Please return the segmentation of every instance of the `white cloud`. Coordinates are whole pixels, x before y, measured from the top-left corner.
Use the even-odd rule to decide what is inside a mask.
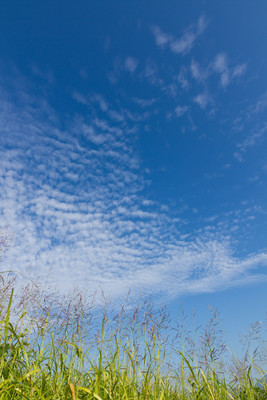
[[[154,35],[156,42],[157,45],[161,47],[163,47],[168,44],[172,41],[172,36],[161,31],[161,30],[159,27],[155,26],[156,27],[152,27],[152,31]]]
[[[234,128],[243,138],[239,139],[236,145],[236,150],[234,153],[234,157],[238,159],[240,162],[244,160],[244,156],[247,151],[251,149],[260,144],[264,145],[264,141],[266,141],[267,124],[264,119],[259,118],[259,114],[263,114],[267,108],[267,94],[265,92],[256,99],[250,100],[250,104],[246,107],[239,113],[239,117],[234,121]]]
[[[195,43],[198,37],[202,34],[208,24],[206,20],[203,16],[199,18],[198,23],[190,25],[185,32],[180,38],[176,39],[173,35],[164,32],[157,26],[152,27],[152,32],[155,38],[156,43],[160,48],[169,47],[172,52],[176,54],[186,54],[191,50]]]
[[[218,54],[217,54],[211,66],[214,71],[220,75],[220,83],[223,88],[225,88],[230,84],[232,79],[238,78],[244,75],[246,71],[246,63],[237,65],[234,67],[229,66],[229,59],[226,53],[222,52]]]
[[[150,99],[136,98],[137,97],[133,98],[133,101],[139,105],[143,108],[146,108],[152,106],[156,101],[156,99],[154,98]]]
[[[196,38],[195,34],[192,32],[186,32],[181,38],[177,40],[173,40],[170,44],[170,48],[174,53],[179,54],[184,54],[190,51],[193,46],[194,43]]]
[[[113,84],[115,84],[119,81],[120,76],[123,72],[127,72],[131,74],[133,74],[137,68],[139,61],[135,58],[131,56],[127,56],[124,60],[120,57],[118,57],[114,60],[113,65],[113,70],[108,73],[108,77],[109,81]]]
[[[200,64],[193,59],[191,62],[190,67],[191,73],[193,78],[199,83],[205,83],[206,80],[209,76],[211,71],[209,66],[206,68],[201,67]]]
[[[129,56],[125,59],[124,64],[124,66],[125,70],[131,72],[129,73],[133,73],[136,69],[138,65],[138,61],[134,58]]]
[[[144,73],[143,71],[143,75],[149,82],[149,83],[155,86],[160,87],[164,84],[162,80],[158,77],[158,69],[156,64],[155,63],[148,60],[146,63]]]
[[[107,102],[102,95],[98,94],[93,94],[95,95],[91,96],[91,101],[93,101],[97,103],[100,107],[100,109],[104,112],[106,112],[107,111],[109,107]]]
[[[220,72],[218,73],[223,73],[224,71],[228,69],[228,65],[227,56],[225,53],[219,53],[215,58],[214,63],[214,67],[215,71]]]
[[[123,114],[122,113],[115,110],[110,110],[109,113],[109,115],[113,121],[121,122],[125,120],[125,118]]]
[[[243,76],[245,74],[247,67],[247,65],[245,64],[241,64],[236,66],[235,66],[233,70],[233,76],[234,78],[237,77]]]
[[[224,53],[219,53],[215,58],[214,62],[213,67],[216,72],[220,74],[220,82],[222,87],[225,88],[229,85],[230,81],[230,78],[228,66],[228,59],[226,54]]]
[[[85,95],[75,90],[72,95],[73,99],[79,103],[89,106],[93,103],[95,103],[99,105],[100,109],[104,112],[105,112],[109,109],[108,104],[104,98],[104,97],[97,93],[92,95]]]
[[[211,102],[211,98],[209,94],[207,92],[203,92],[194,97],[194,102],[198,104],[202,109],[205,109],[210,102]]]
[[[181,210],[178,220],[169,216],[167,208],[143,196],[142,191],[146,184],[138,158],[135,154],[136,123],[124,114],[123,129],[120,121],[102,115],[99,99],[92,103],[92,116],[80,117],[62,131],[54,112],[42,99],[28,95],[27,102],[13,102],[2,96],[0,111],[0,129],[3,136],[0,146],[0,216],[3,225],[9,224],[10,233],[16,232],[14,244],[4,260],[6,267],[24,272],[30,266],[33,276],[38,274],[46,278],[50,270],[49,280],[63,292],[67,292],[76,283],[82,286],[87,276],[88,289],[94,292],[100,285],[106,294],[114,298],[125,295],[130,287],[135,292],[141,289],[146,294],[176,297],[184,293],[195,293],[212,291],[248,280],[253,272],[255,279],[262,279],[255,269],[266,262],[267,254],[249,255],[242,260],[235,257],[228,239],[200,234],[196,237],[186,235],[180,232],[184,223]],[[198,97],[199,105],[204,106],[203,97]]]
[[[246,136],[246,138],[242,141],[238,143],[237,144],[237,148],[238,150],[234,153],[234,157],[238,159],[240,162],[243,161],[243,156],[247,149],[252,148],[258,143],[259,139],[260,139],[266,134],[267,130],[267,124],[265,124],[262,128],[251,134]]]
[[[197,81],[201,76],[200,68],[198,64],[198,63],[193,60],[192,60],[191,65],[191,69],[192,75]]]
[[[259,97],[255,104],[254,104],[246,111],[250,114],[248,115],[257,114],[263,112],[267,109],[267,92],[264,93],[264,94]]]
[[[81,104],[88,105],[88,101],[85,96],[80,93],[76,91],[74,91],[72,95],[73,99],[76,101]]]
[[[175,108],[175,112],[178,117],[180,117],[186,113],[188,111],[189,107],[187,106],[178,106]]]
[[[183,89],[187,89],[189,86],[189,81],[187,77],[186,67],[185,69],[185,67],[181,67],[180,72],[179,70],[178,81]]]

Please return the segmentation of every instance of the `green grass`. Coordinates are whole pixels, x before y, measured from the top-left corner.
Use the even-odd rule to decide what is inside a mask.
[[[0,400],[27,399],[77,399],[119,400],[142,399],[171,400],[180,399],[267,399],[266,390],[257,388],[255,376],[259,379],[264,376],[259,323],[251,326],[251,331],[246,340],[243,359],[239,360],[230,353],[224,342],[216,310],[211,310],[210,322],[200,329],[185,329],[185,318],[180,314],[176,324],[169,320],[165,308],[154,310],[152,302],[146,301],[133,305],[130,300],[123,307],[113,309],[106,301],[102,306],[83,300],[82,296],[74,292],[71,299],[63,298],[54,294],[44,295],[36,283],[29,284],[16,294],[10,280],[2,283],[0,302]]]

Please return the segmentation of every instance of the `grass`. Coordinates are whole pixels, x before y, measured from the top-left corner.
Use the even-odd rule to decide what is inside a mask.
[[[245,338],[243,360],[233,357],[225,344],[220,327],[220,319],[217,311],[212,309],[209,322],[206,326],[196,329],[190,329],[185,326],[186,319],[181,312],[176,324],[169,320],[165,307],[154,310],[152,302],[147,300],[135,305],[130,298],[123,306],[114,308],[104,299],[101,307],[95,303],[93,299],[86,296],[86,300],[75,290],[70,298],[63,298],[54,293],[44,294],[37,282],[31,282],[16,292],[14,278],[9,275],[8,279],[1,282],[0,311],[0,400],[27,399],[65,400],[69,399],[126,400],[140,399],[144,400],[205,399],[267,399],[266,387],[259,388],[255,383],[264,376],[262,342],[260,336],[261,327],[259,323],[251,325],[249,334]]]

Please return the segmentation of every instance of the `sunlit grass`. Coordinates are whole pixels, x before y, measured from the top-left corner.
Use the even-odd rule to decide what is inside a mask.
[[[194,332],[186,330],[183,316],[179,316],[176,324],[168,318],[165,308],[154,310],[152,302],[144,301],[134,305],[129,300],[124,306],[113,308],[106,301],[101,307],[85,301],[81,295],[74,292],[71,299],[57,297],[52,294],[43,296],[37,284],[28,285],[16,296],[10,280],[1,282],[0,327],[0,400],[19,399],[117,399],[154,399],[158,400],[193,399],[266,399],[266,387],[258,388],[256,382],[264,376],[263,362],[259,324],[251,325],[251,331],[246,340],[246,347],[242,361],[232,356],[224,342],[220,329],[217,311],[212,309],[209,324]]]

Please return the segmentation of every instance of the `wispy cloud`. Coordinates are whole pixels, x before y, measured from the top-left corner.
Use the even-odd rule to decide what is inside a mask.
[[[153,26],[155,27],[152,27],[152,32],[154,35],[156,43],[158,46],[163,48],[164,47],[170,43],[173,39],[172,35],[165,33],[157,26]]]
[[[242,64],[235,66],[233,70],[232,75],[234,78],[243,76],[246,72],[247,68],[247,66],[244,62],[244,64]]]
[[[220,83],[223,88],[225,88],[230,84],[233,79],[238,78],[242,76],[246,73],[246,69],[247,67],[245,63],[237,65],[233,67],[229,66],[229,58],[227,54],[223,52],[222,52],[218,54],[217,55],[211,65],[211,68],[217,73],[220,75]]]
[[[76,90],[75,89],[72,95],[73,99],[79,103],[84,105],[89,106],[92,104],[97,104],[103,112],[106,112],[107,111],[109,107],[107,102],[104,98],[104,97],[99,94],[95,93],[96,94],[83,94],[79,92]]]
[[[91,100],[92,102],[96,102],[100,107],[103,112],[106,112],[108,110],[109,106],[107,102],[103,96],[99,94],[95,94],[91,96]]]
[[[200,83],[205,83],[210,74],[210,68],[209,66],[206,68],[201,67],[200,64],[193,59],[191,62],[190,67],[191,72],[192,76],[195,80],[196,81]]]
[[[228,62],[227,55],[224,53],[219,53],[215,58],[214,62],[213,67],[216,72],[220,74],[220,80],[221,86],[225,88],[226,87],[229,85],[230,81],[230,79],[228,67]]]
[[[184,33],[180,38],[176,38],[172,35],[164,32],[157,26],[152,27],[152,32],[155,38],[156,44],[161,48],[168,47],[173,53],[178,54],[185,54],[189,52],[195,44],[198,37],[202,34],[205,29],[207,25],[207,21],[205,17],[201,16],[198,20],[196,24],[193,24],[188,27]]]
[[[264,112],[267,108],[267,92],[264,93],[264,94],[259,97],[253,105],[251,105],[247,111],[249,113],[249,117],[255,114],[258,114]]]
[[[144,71],[140,74],[140,78],[143,79],[145,78],[151,85],[162,88],[165,84],[163,80],[159,77],[158,68],[157,64],[154,62],[150,60],[147,60],[145,66]]]
[[[250,104],[243,109],[240,113],[239,117],[234,120],[233,126],[234,130],[238,132],[241,137],[236,144],[236,150],[233,156],[241,162],[244,161],[244,156],[246,152],[261,143],[263,144],[266,139],[267,126],[264,117],[262,120],[261,116],[263,116],[266,111],[267,107],[267,94],[265,91],[262,95],[258,96],[258,98],[250,100]]]
[[[175,114],[179,117],[180,117],[186,113],[188,111],[189,107],[187,106],[177,106],[175,109]]]
[[[139,98],[135,97],[134,99],[133,97],[133,101],[143,108],[147,108],[152,106],[156,101],[156,98],[148,99]]]
[[[53,72],[50,70],[44,70],[40,68],[36,65],[34,63],[31,68],[33,74],[38,77],[45,81],[49,84],[51,85],[55,83],[55,78]]]
[[[135,151],[135,141],[138,133],[132,111],[121,111],[123,119],[110,115],[111,106],[100,106],[105,97],[96,96],[91,106],[95,110],[89,115],[80,115],[63,129],[55,112],[44,99],[31,95],[29,86],[28,92],[18,93],[9,96],[5,90],[1,91],[0,128],[2,138],[0,146],[0,208],[2,225],[9,224],[11,233],[16,232],[15,243],[4,262],[12,268],[24,271],[29,267],[33,274],[47,275],[50,270],[50,282],[66,292],[74,284],[82,284],[88,277],[88,288],[93,291],[101,286],[106,294],[114,298],[126,294],[128,289],[156,295],[176,297],[184,293],[209,292],[248,280],[253,272],[255,279],[263,279],[255,270],[266,261],[267,255],[262,253],[241,259],[235,257],[228,238],[201,234],[189,236],[183,232],[184,221],[182,209],[178,216],[171,216],[165,204],[158,204],[142,194],[147,184],[139,158]]]
[[[117,57],[114,61],[113,69],[108,75],[109,80],[112,84],[116,84],[121,74],[126,72],[132,74],[135,72],[138,66],[139,62],[136,58],[131,56],[128,56],[124,58],[120,57]]]
[[[183,89],[188,89],[189,85],[189,79],[188,81],[187,71],[185,67],[183,65],[180,69],[179,73],[177,78],[179,83]]]
[[[196,80],[200,79],[201,75],[201,73],[198,63],[196,61],[192,60],[191,65],[191,71],[193,76]]]
[[[239,161],[243,161],[243,156],[246,151],[250,148],[253,148],[259,141],[259,139],[266,135],[267,131],[267,124],[265,124],[262,128],[255,132],[249,135],[247,135],[245,139],[237,144],[237,148],[238,150],[234,153],[235,159],[236,157]]]
[[[88,105],[88,99],[84,95],[79,92],[75,90],[72,95],[74,100],[81,104]]]
[[[191,61],[190,67],[187,69],[196,82],[201,84],[206,85],[209,78],[215,74],[219,76],[219,83],[222,88],[225,89],[235,80],[242,77],[246,73],[247,67],[246,63],[235,65],[234,66],[226,52],[220,52],[215,56],[213,60],[206,65],[202,65],[193,58]]]
[[[125,70],[130,72],[133,73],[136,69],[138,65],[138,61],[134,58],[129,56],[128,58],[127,56],[124,62],[124,66]]]
[[[193,101],[201,107],[199,108],[205,109],[212,100],[211,96],[206,92],[203,92],[194,97]]]

